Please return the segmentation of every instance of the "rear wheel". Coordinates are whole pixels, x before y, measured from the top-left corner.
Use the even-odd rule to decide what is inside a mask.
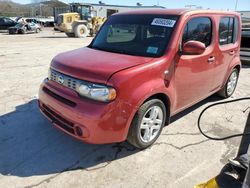
[[[88,36],[89,35],[89,31],[86,25],[82,24],[75,26],[74,31],[76,37],[83,38]]]
[[[140,149],[144,149],[148,147],[154,143],[156,141],[160,134],[165,123],[166,117],[166,109],[164,104],[161,100],[157,99],[153,99],[146,102],[140,107],[135,116],[133,120],[128,134],[128,138],[127,139],[129,143]]]
[[[239,73],[237,69],[235,67],[231,73],[225,85],[218,93],[218,95],[219,95],[224,98],[228,98],[228,97],[232,96],[236,88],[238,80]]]
[[[27,31],[25,27],[24,29],[19,29],[17,33],[20,34],[26,34]]]
[[[40,29],[38,27],[36,30],[36,33],[39,33],[40,31]]]

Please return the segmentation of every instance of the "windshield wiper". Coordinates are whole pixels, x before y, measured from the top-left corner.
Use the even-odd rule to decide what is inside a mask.
[[[99,50],[104,51],[116,53],[130,55],[139,56],[141,55],[135,52],[130,52],[122,50],[114,49],[106,48],[102,48],[95,46],[91,45],[93,46],[89,46],[90,48]]]
[[[89,46],[90,48],[99,50],[104,51],[118,53],[125,53],[122,51],[120,51],[107,48],[103,48],[95,46],[91,45],[93,46]]]
[[[91,45],[92,46],[87,46],[90,48],[99,50],[106,51],[102,48],[98,47]]]
[[[92,46],[94,45],[88,47],[90,48],[103,51],[116,53],[121,54],[123,54],[135,56],[145,56],[145,54],[137,52],[121,50],[117,49],[107,48],[101,48],[98,46]],[[154,55],[148,55],[148,57],[152,57]]]

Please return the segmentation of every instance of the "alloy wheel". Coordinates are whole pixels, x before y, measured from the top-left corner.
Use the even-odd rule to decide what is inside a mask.
[[[236,71],[232,72],[232,73],[229,78],[227,85],[227,94],[230,95],[233,93],[237,84],[238,75]]]
[[[158,134],[161,128],[163,121],[163,110],[158,106],[153,106],[147,110],[142,119],[140,126],[140,138],[143,142],[147,143],[152,141]]]

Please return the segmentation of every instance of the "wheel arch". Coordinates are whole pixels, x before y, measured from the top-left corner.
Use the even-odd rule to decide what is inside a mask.
[[[76,29],[74,28],[77,27],[79,25],[83,25],[87,26],[87,21],[81,20],[76,20],[78,21],[74,21],[72,24],[72,30]]]
[[[166,94],[162,93],[157,93],[155,94],[154,94],[149,97],[145,100],[144,100],[143,104],[144,103],[152,99],[157,99],[161,100],[164,104],[166,109],[166,120],[165,125],[168,125],[170,122],[170,109],[171,105],[169,97]]]
[[[236,68],[238,72],[239,73],[241,69],[241,67],[239,63],[238,65],[234,66],[233,70],[234,69]]]
[[[241,63],[239,57],[236,58],[235,57],[229,66],[228,65],[228,70],[226,74],[225,75],[222,85],[223,88],[226,83],[230,75],[234,68],[235,70],[235,67],[238,71],[238,73],[240,73],[241,67]]]
[[[170,122],[170,106],[171,106],[169,97],[164,93],[162,93],[158,92],[160,93],[156,93],[149,96],[144,100],[140,104],[140,106],[149,101],[154,99],[158,99],[158,100],[162,101],[166,109],[166,115],[165,122],[164,126],[168,125]],[[133,124],[132,123],[134,119],[138,114],[138,110],[135,110],[137,111],[133,114],[131,122],[128,127],[128,130],[126,135],[126,139],[130,139],[129,138],[130,133],[133,128]]]

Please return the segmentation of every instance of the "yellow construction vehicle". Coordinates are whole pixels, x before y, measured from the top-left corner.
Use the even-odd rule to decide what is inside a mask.
[[[70,6],[69,12],[60,14],[58,14],[56,28],[61,31],[65,32],[68,37],[86,37],[89,35],[93,36],[97,32],[101,25],[105,22],[106,18],[98,17],[96,16],[96,12],[94,11],[92,6],[90,4],[76,3],[71,3]]]

